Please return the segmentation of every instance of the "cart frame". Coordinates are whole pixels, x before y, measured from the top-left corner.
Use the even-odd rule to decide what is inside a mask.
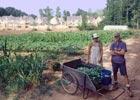
[[[78,65],[87,65],[87,64],[80,59],[75,59],[77,60],[68,61],[70,62],[63,63],[62,68],[62,74],[61,83],[64,90],[68,93],[73,95],[76,94],[77,90],[78,92],[78,89],[82,88],[83,96],[84,99],[88,98],[88,95],[90,91],[91,91],[97,94],[105,97],[106,98],[108,99],[106,100],[114,100],[124,93],[125,91],[125,90],[122,86],[121,89],[122,87],[122,92],[115,97],[109,98],[111,97],[108,97],[100,92],[100,91],[105,89],[104,86],[99,87],[101,88],[96,88],[95,83],[94,85],[93,80],[90,79],[88,75],[84,73],[77,70],[76,70]],[[70,92],[66,89],[64,85],[62,80],[65,79],[63,78],[68,76],[70,77],[74,80],[70,83],[74,83],[75,85],[76,86],[74,91]],[[90,64],[88,64],[88,65],[91,69],[92,66],[92,68],[96,67],[96,65]]]

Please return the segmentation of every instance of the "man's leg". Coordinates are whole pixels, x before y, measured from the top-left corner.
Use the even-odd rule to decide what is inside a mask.
[[[118,88],[118,78],[117,74],[118,70],[118,65],[116,63],[112,63],[113,71],[113,76],[114,80],[113,84],[113,88],[116,89]]]
[[[125,83],[126,85],[130,83],[129,82],[128,75],[124,75]]]
[[[113,72],[114,81],[117,82],[118,78],[117,76],[117,72],[115,72],[117,71]]]
[[[124,76],[124,77],[126,85],[126,88],[129,96],[132,97],[133,97],[133,94],[130,87],[129,80],[127,75]]]
[[[118,76],[117,78],[118,66],[116,63],[112,63],[113,74],[114,80],[116,83],[118,78]]]
[[[132,90],[131,92],[129,80],[127,73],[126,64],[124,63],[125,64],[121,64],[120,67],[120,72],[123,77],[124,75],[124,78],[126,86],[128,93],[128,94],[131,98],[133,95]]]

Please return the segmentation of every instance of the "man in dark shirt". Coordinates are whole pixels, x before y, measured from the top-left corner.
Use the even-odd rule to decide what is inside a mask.
[[[130,89],[129,79],[128,78],[126,66],[125,55],[126,51],[127,53],[127,48],[126,43],[121,40],[120,33],[115,33],[114,37],[115,39],[115,40],[111,45],[110,49],[111,53],[111,59],[114,78],[114,84],[112,85],[117,86],[118,82],[117,81],[117,75],[118,69],[119,69],[122,76],[124,76],[126,84],[126,87],[128,91],[128,93],[130,97],[133,96],[132,91]]]

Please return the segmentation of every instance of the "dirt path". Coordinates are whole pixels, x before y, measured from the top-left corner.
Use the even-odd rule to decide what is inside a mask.
[[[140,38],[130,38],[132,39],[127,39],[126,42],[128,46],[128,53],[126,55],[127,64],[128,74],[131,81],[131,85],[134,93],[134,97],[133,98],[129,98],[126,93],[125,93],[118,98],[117,100],[140,100],[140,84],[139,86],[140,82],[140,63],[139,58],[140,60]],[[62,90],[63,91],[59,92],[54,91],[52,95],[53,96],[49,96],[46,94],[44,94],[40,96],[40,95],[38,96],[34,96],[37,98],[29,99],[30,98],[26,99],[26,100],[83,100],[82,95],[81,91],[80,93],[79,91],[78,93],[74,95],[70,95],[66,93]],[[106,68],[111,70],[110,57],[109,51],[109,47],[105,47],[104,50],[104,65]],[[95,95],[96,94],[91,93],[90,94],[87,100],[106,100],[103,97]],[[111,93],[107,93],[107,95],[115,95],[121,91],[119,90],[116,91]],[[120,76],[119,79],[121,84],[124,84],[123,77]],[[31,93],[27,93],[26,97],[29,94]],[[2,97],[0,95],[0,100],[1,100]],[[19,99],[21,100],[25,100],[25,99]],[[11,100],[13,99],[8,99]]]
[[[134,38],[126,40],[126,42],[128,46],[128,53],[126,55],[127,64],[128,74],[131,81],[131,85],[134,93],[134,97],[133,98],[129,98],[126,93],[125,93],[118,98],[117,100],[140,100],[140,84],[139,86],[140,80],[140,60],[139,62],[140,56],[140,38]],[[83,100],[82,95],[82,93],[77,94],[73,96],[71,95],[69,95],[64,92],[60,93],[56,92],[55,91],[51,97],[45,96],[41,99],[44,100]],[[106,68],[111,70],[110,57],[109,53],[109,49],[110,48],[106,47],[104,49],[104,65]],[[86,100],[103,100],[105,99],[96,95],[90,95],[88,99]],[[119,82],[123,84],[124,84],[123,77],[120,76],[119,79],[120,81]],[[119,91],[119,89],[117,93],[117,91],[114,93],[110,93],[113,95],[118,93]]]

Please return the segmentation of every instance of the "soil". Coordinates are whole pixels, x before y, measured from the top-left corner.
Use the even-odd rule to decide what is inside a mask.
[[[140,56],[140,38],[135,38],[137,37],[125,40],[126,44],[127,42],[128,51],[126,55],[126,62],[127,66],[128,74],[130,80],[131,86],[131,88],[134,94],[134,97],[132,98],[129,97],[126,92],[124,93],[115,100],[140,100],[140,67],[140,60],[139,62]],[[33,89],[27,92],[21,92],[21,96],[20,96],[19,100],[83,100],[82,96],[82,92],[79,91],[78,93],[74,95],[70,95],[66,93],[63,89],[60,89],[59,92],[54,90],[49,92],[50,95],[48,95],[48,92],[41,93],[37,90],[39,89]],[[102,65],[108,69],[112,70],[110,61],[109,46],[108,47],[104,47],[104,64]],[[97,95],[91,92],[87,100],[108,100],[101,96]],[[119,92],[120,94],[121,89],[119,89],[113,92],[108,92],[104,94],[107,96],[116,96]],[[119,83],[123,85],[124,87],[124,81],[123,76],[122,78],[118,72],[119,78]],[[2,95],[0,95],[0,100],[13,100],[13,97],[6,98]],[[72,57],[68,60],[73,59],[73,57]]]

